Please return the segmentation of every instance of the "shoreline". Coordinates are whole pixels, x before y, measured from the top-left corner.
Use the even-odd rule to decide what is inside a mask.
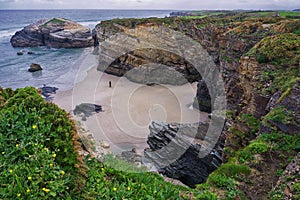
[[[149,132],[149,124],[154,120],[179,123],[193,123],[207,120],[207,113],[202,113],[195,109],[190,108],[196,94],[197,88],[197,83],[187,84],[181,86],[161,85],[148,86],[132,82],[123,77],[119,77],[107,74],[97,70],[98,63],[97,56],[90,53],[83,60],[79,69],[76,75],[75,82],[72,89],[68,90],[58,90],[53,97],[53,103],[71,113],[74,119],[80,119],[74,116],[72,110],[78,105],[82,103],[90,103],[102,106],[103,112],[93,114],[92,116],[88,117],[86,121],[79,120],[94,136],[95,141],[107,141],[110,145],[110,150],[117,155],[124,151],[129,151],[135,148],[138,154],[142,154],[147,145],[146,143]],[[112,88],[109,87],[109,81],[112,81]]]

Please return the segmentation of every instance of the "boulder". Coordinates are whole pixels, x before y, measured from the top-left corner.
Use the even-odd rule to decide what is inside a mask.
[[[98,113],[103,111],[102,108],[102,107],[103,106],[89,103],[83,103],[81,104],[76,106],[73,112],[75,116],[76,115],[80,115],[83,114],[82,119],[83,120],[85,121],[87,117],[93,116],[91,115],[94,113]]]
[[[158,172],[167,177],[179,180],[183,183],[190,187],[195,187],[195,185],[205,182],[209,174],[219,167],[222,162],[222,145],[219,141],[212,151],[207,153],[204,157],[200,156],[200,150],[202,147],[206,148],[209,144],[202,140],[208,128],[208,124],[204,123],[188,124],[177,124],[175,123],[169,124],[161,122],[153,122],[150,126],[150,134],[147,141],[150,148],[146,149],[144,153],[146,159],[153,163],[158,170]]]
[[[31,67],[27,70],[30,72],[34,72],[43,70],[41,66],[41,65],[34,63],[33,63],[29,66]]]
[[[101,147],[106,149],[110,148],[110,144],[106,141],[101,140],[99,143]]]
[[[41,90],[41,93],[43,97],[46,101],[51,102],[53,98],[51,95],[56,94],[56,92],[58,89],[59,88],[48,86],[47,87],[44,83],[43,87],[38,88]]]
[[[43,19],[36,22],[25,27],[20,31],[16,32],[12,37],[10,41],[13,47],[27,47],[46,46],[56,48],[73,48],[90,47],[94,44],[90,29],[81,25],[77,23],[66,19],[60,18],[54,18],[50,19]]]
[[[25,54],[21,51],[20,51],[16,53],[18,54],[16,55],[20,55],[18,56]]]

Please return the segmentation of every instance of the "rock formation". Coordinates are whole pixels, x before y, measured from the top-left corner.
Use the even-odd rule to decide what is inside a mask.
[[[82,115],[82,120],[85,121],[86,121],[86,118],[92,116],[93,113],[98,113],[103,111],[102,108],[102,107],[103,106],[89,103],[81,103],[81,104],[76,106],[73,112],[75,116],[76,115]]]
[[[222,162],[222,150],[223,146],[221,137],[213,150],[203,157],[201,155],[200,150],[201,148],[205,149],[208,144],[204,140],[209,124],[204,123],[188,124],[174,124],[176,123],[169,124],[161,122],[153,122],[150,126],[150,134],[147,141],[149,148],[145,150],[145,157],[154,163],[159,172],[160,173],[168,177],[179,180],[183,183],[191,187],[195,187],[196,184],[203,183],[211,172],[218,168]]]
[[[79,48],[92,46],[94,44],[92,36],[89,28],[83,26],[77,23],[66,19],[60,18],[53,18],[51,19],[44,19],[40,20],[33,24],[26,26],[23,30],[19,31],[14,34],[11,39],[11,43],[13,47],[27,47],[46,46],[56,48]]]
[[[29,66],[31,67],[27,70],[30,72],[34,72],[43,70],[41,66],[41,65],[34,63],[33,63]]]

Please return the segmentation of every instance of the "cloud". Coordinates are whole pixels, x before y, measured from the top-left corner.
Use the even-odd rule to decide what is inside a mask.
[[[257,0],[212,0],[208,1],[192,0],[166,0],[162,1],[154,0],[91,0],[87,1],[81,0],[0,0],[0,8],[30,9],[44,9],[51,8],[55,9],[68,8],[80,8],[85,9],[89,8],[94,9],[154,9],[189,10],[214,9],[291,9],[300,8],[300,4],[299,0],[263,0],[265,1]]]

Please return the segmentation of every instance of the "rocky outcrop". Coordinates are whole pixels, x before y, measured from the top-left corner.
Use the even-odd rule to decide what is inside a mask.
[[[56,48],[76,48],[89,47],[94,44],[92,36],[89,28],[83,26],[77,23],[66,19],[60,18],[54,18],[50,19],[44,19],[40,20],[33,24],[27,26],[23,29],[15,33],[12,37],[10,41],[13,47],[27,47],[46,46]]]
[[[199,109],[201,111],[211,113],[212,109],[212,104],[211,99],[208,88],[207,87],[206,83],[202,80],[198,82],[197,88],[197,92],[194,103],[193,102],[193,107]]]
[[[212,150],[202,155],[201,150],[209,146],[209,142],[204,140],[209,127],[209,124],[204,123],[188,124],[183,125],[174,123],[170,124],[159,122],[153,122],[150,126],[150,134],[147,141],[150,148],[145,150],[145,157],[151,161],[155,165],[158,170],[158,172],[168,177],[179,180],[183,183],[191,187],[195,187],[196,184],[203,183],[211,172],[218,168],[222,162],[222,140],[223,140],[221,136],[217,143]]]
[[[33,63],[29,66],[31,67],[27,70],[30,72],[34,72],[43,70],[41,66],[41,65],[34,63]]]
[[[102,107],[103,106],[89,103],[81,103],[81,104],[76,106],[73,112],[75,116],[76,115],[80,115],[81,116],[83,121],[86,121],[88,116],[89,117],[93,115],[91,114],[102,112],[103,110],[102,111]]]

